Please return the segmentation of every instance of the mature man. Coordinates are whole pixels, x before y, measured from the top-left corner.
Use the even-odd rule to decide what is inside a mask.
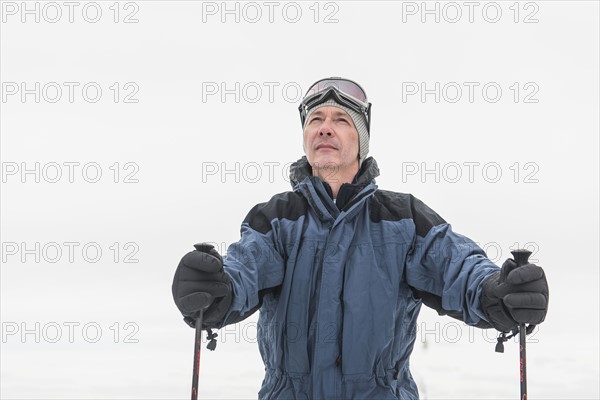
[[[309,90],[300,107],[305,155],[290,168],[293,191],[278,194],[253,208],[242,224],[240,241],[230,246],[224,260],[211,245],[200,244],[180,261],[173,283],[173,294],[176,304],[189,322],[204,308],[204,327],[215,328],[241,321],[260,308],[258,328],[260,351],[267,371],[258,398],[271,399],[355,398],[360,399],[412,399],[419,397],[409,369],[409,358],[415,339],[416,320],[422,303],[471,325],[508,332],[521,323],[537,324],[543,321],[547,312],[548,288],[543,270],[532,263],[519,268],[509,259],[500,270],[473,241],[454,232],[441,217],[412,195],[381,190],[374,183],[379,171],[374,158],[367,158],[370,134],[370,104],[363,89],[353,81],[340,78],[328,78],[316,82]]]

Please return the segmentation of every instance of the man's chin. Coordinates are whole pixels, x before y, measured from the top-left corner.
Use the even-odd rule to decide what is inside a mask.
[[[315,169],[335,169],[339,168],[340,164],[339,160],[335,157],[319,157],[311,163],[311,166]]]

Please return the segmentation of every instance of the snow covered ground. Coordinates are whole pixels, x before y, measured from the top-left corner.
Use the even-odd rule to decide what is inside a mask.
[[[383,173],[377,183],[383,189],[414,193],[450,222],[455,230],[477,240],[497,264],[509,256],[509,249],[526,246],[547,273],[551,293],[548,319],[528,341],[529,399],[600,399],[598,209],[599,3],[586,1],[488,2],[427,2],[428,15],[423,2],[276,2],[270,17],[268,4],[228,2],[229,15],[221,2],[157,1],[79,3],[69,23],[69,7],[61,3],[3,1],[0,40],[2,187],[0,193],[2,264],[0,271],[0,399],[189,399],[194,332],[182,320],[171,298],[170,285],[177,262],[197,241],[214,241],[222,252],[239,237],[239,224],[253,205],[289,188],[287,166],[303,154],[295,91],[325,76],[338,75],[358,80],[374,102],[371,150]],[[476,330],[423,309],[411,367],[423,399],[510,399],[519,396],[517,344],[507,342],[504,354],[494,353],[494,332]],[[255,318],[221,331],[216,352],[202,351],[200,398],[255,399],[264,373],[255,336]]]

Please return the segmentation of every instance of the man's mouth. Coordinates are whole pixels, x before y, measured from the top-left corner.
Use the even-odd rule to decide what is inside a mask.
[[[337,150],[337,146],[336,148],[334,145],[327,143],[321,143],[316,146],[316,150],[323,150],[327,149],[332,150]]]

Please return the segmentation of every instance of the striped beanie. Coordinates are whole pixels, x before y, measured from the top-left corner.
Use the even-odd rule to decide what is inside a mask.
[[[356,129],[357,129],[359,138],[359,168],[369,152],[369,142],[370,136],[366,126],[366,122],[365,117],[357,112],[339,104],[332,99],[330,99],[310,109],[305,120],[305,124],[310,119],[310,115],[316,110],[325,106],[333,106],[341,109],[348,113],[352,120]]]

